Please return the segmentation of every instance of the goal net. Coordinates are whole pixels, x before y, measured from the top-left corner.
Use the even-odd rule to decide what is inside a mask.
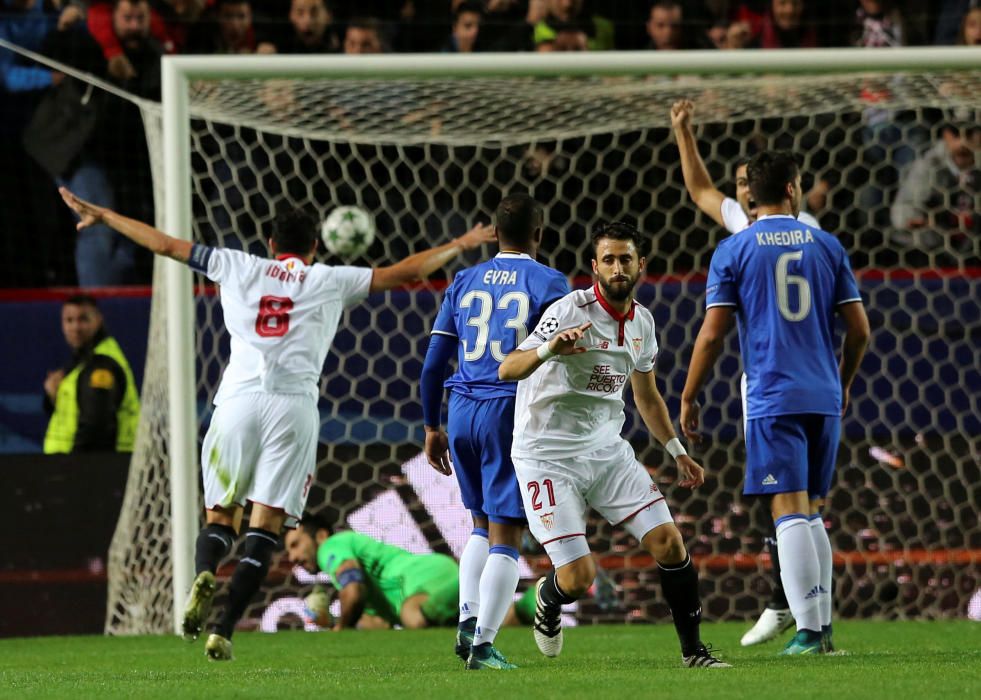
[[[731,196],[735,160],[765,148],[791,149],[801,157],[805,191],[813,189],[812,212],[849,250],[872,323],[873,341],[854,388],[826,518],[835,550],[837,613],[842,616],[931,617],[962,615],[978,584],[981,550],[977,347],[981,341],[981,180],[947,180],[932,171],[920,229],[894,223],[890,207],[919,159],[944,143],[944,125],[957,125],[962,136],[981,118],[981,73],[959,71],[782,75],[776,63],[763,75],[602,75],[477,76],[417,77],[216,77],[190,80],[191,201],[194,241],[264,254],[271,221],[279,207],[305,207],[322,220],[335,205],[358,205],[373,214],[379,234],[360,264],[384,266],[489,219],[503,193],[528,190],[545,206],[547,230],[540,257],[582,286],[589,283],[588,233],[601,221],[626,219],[651,237],[646,279],[636,294],[654,312],[660,349],[656,374],[675,418],[691,347],[703,316],[705,273],[714,247],[727,233],[696,209],[685,191],[668,114],[673,101],[686,96],[696,103],[696,133],[711,176]],[[417,380],[444,282],[374,296],[346,314],[331,350],[321,381],[321,442],[307,510],[414,551],[459,554],[470,529],[454,480],[440,477],[420,458],[423,430]],[[695,493],[672,486],[675,472],[628,402],[627,436],[664,490],[701,573],[704,614],[711,620],[746,619],[758,613],[772,585],[764,539],[774,532],[765,506],[741,495],[743,464],[738,351],[734,333],[704,395],[706,443],[693,453],[707,469],[707,483]],[[158,269],[139,441],[110,563],[109,633],[165,632],[173,629],[171,510],[166,296],[175,290]],[[653,564],[630,536],[593,517],[588,538],[612,584],[575,611],[578,621],[667,621]],[[197,442],[203,436],[229,347],[217,294],[196,277],[193,344]],[[279,557],[245,623],[265,629],[301,625],[297,612],[313,580]],[[164,200],[164,160],[160,113],[145,112],[159,205]],[[548,564],[542,551],[528,542],[521,567],[528,579]]]

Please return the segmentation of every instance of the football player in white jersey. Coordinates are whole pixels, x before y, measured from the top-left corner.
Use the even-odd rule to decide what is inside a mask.
[[[681,487],[696,488],[704,482],[704,470],[687,455],[675,432],[653,373],[657,349],[653,316],[633,299],[633,290],[646,266],[640,251],[640,233],[625,223],[604,224],[592,235],[594,287],[572,292],[549,307],[533,333],[502,361],[499,379],[518,380],[512,456],[530,529],[549,555],[555,570],[538,582],[534,635],[540,651],[547,656],[558,656],[562,646],[560,607],[583,596],[595,578],[595,565],[585,537],[587,506],[592,506],[612,524],[624,526],[656,560],[665,597],[671,609],[682,649],[683,664],[690,667],[728,667],[708,650],[699,637],[701,613],[698,576],[662,494],[621,434],[624,419],[623,389],[629,377],[638,411],[647,427],[677,462]]]
[[[688,100],[679,100],[673,104],[671,111],[672,126],[678,145],[685,186],[697,207],[733,234],[739,233],[756,221],[757,211],[756,204],[751,198],[747,175],[748,158],[741,158],[736,163],[734,173],[737,198],[727,197],[714,186],[699,152],[692,126],[694,104]],[[754,626],[743,635],[741,643],[744,647],[771,641],[795,624],[781,581],[778,551],[775,537],[769,537],[765,540],[771,559],[773,576],[771,597]],[[799,221],[816,228],[821,228],[819,222],[807,212],[801,211],[798,216]],[[743,398],[743,412],[745,417],[746,377],[744,373],[741,379],[741,394]]]
[[[227,605],[205,647],[209,659],[232,659],[232,631],[262,582],[284,525],[294,525],[302,511],[314,476],[320,421],[317,406],[320,373],[343,311],[371,294],[424,278],[463,252],[494,240],[493,228],[479,225],[451,242],[410,256],[395,265],[380,268],[334,267],[313,263],[319,237],[312,217],[297,210],[277,218],[268,244],[273,260],[234,250],[212,248],[177,239],[140,222],[82,200],[61,187],[62,199],[80,216],[79,229],[102,222],[156,254],[184,262],[220,285],[224,323],[231,336],[231,354],[215,399],[216,408],[203,444],[202,461],[207,525],[198,535],[195,559],[196,576],[183,619],[184,637],[196,640],[209,615],[215,591],[215,569],[234,544],[246,501],[253,503],[243,553],[230,582]]]
[[[706,167],[699,153],[692,125],[694,105],[690,100],[679,100],[673,104],[671,111],[671,121],[678,147],[685,186],[697,207],[704,213],[733,234],[740,232],[756,221],[757,209],[750,193],[746,171],[749,158],[741,158],[736,161],[734,172],[736,191],[735,199],[726,196],[714,186],[710,178]],[[815,217],[802,210],[797,218],[802,222],[816,228],[822,228]]]

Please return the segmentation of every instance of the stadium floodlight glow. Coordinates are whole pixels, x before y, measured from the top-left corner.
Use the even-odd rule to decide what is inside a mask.
[[[855,49],[739,51],[605,52],[578,54],[514,54],[342,56],[167,56],[163,60],[162,146],[148,127],[151,152],[159,148],[157,189],[163,199],[163,228],[173,235],[191,237],[196,225],[193,218],[192,119],[222,121],[235,128],[262,129],[285,137],[316,138],[392,146],[397,151],[407,144],[530,144],[664,125],[671,95],[727,90],[725,75],[752,75],[744,90],[766,90],[772,79],[775,91],[790,92],[777,76],[800,75],[799,84],[843,91],[842,73],[885,74],[894,93],[909,89],[893,76],[900,73],[927,73],[942,77],[948,71],[974,71],[970,92],[945,96],[949,104],[978,108],[977,72],[981,62],[981,49],[964,47],[928,47],[881,50]],[[179,627],[182,604],[193,577],[193,542],[199,527],[197,386],[195,382],[195,309],[189,268],[167,260],[158,270],[157,289],[166,294],[167,413],[170,511],[173,625]],[[418,104],[421,120],[402,104],[399,115],[370,122],[369,112],[338,116],[338,107],[361,99],[334,93],[323,104],[302,102],[313,91],[332,83],[383,84],[389,99],[397,102],[437,93],[429,102]],[[520,77],[598,79],[578,90],[588,101],[582,103],[557,80],[555,86],[501,87],[491,96],[492,82]],[[480,79],[487,79],[488,93],[474,97],[492,102],[491,117],[476,110],[463,116],[450,80],[474,80],[472,90],[482,91]],[[774,95],[774,116],[791,100],[800,98],[801,110],[840,109],[846,100],[830,103],[816,91],[817,97]],[[552,101],[550,121],[534,124],[535,98]],[[261,104],[261,94],[282,89],[286,80],[289,95],[278,102]],[[709,118],[734,119],[724,104],[716,104]],[[618,115],[613,121],[589,115],[604,111]],[[445,95],[432,81],[443,78],[448,79]],[[630,84],[598,80],[631,76]],[[687,76],[677,83],[657,78]],[[224,86],[240,81],[241,92]],[[213,85],[213,90],[195,88],[197,83]],[[505,123],[512,112],[515,126]]]

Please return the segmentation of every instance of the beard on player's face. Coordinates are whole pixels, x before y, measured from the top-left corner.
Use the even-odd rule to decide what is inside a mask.
[[[602,275],[598,275],[598,280],[605,297],[610,300],[620,302],[630,298],[639,275],[639,273],[632,275],[622,271],[612,273],[606,277]]]

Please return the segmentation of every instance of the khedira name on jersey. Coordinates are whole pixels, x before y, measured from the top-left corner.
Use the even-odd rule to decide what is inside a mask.
[[[793,230],[789,231],[765,232],[755,232],[757,245],[794,245],[814,242],[814,238],[810,230]]]

